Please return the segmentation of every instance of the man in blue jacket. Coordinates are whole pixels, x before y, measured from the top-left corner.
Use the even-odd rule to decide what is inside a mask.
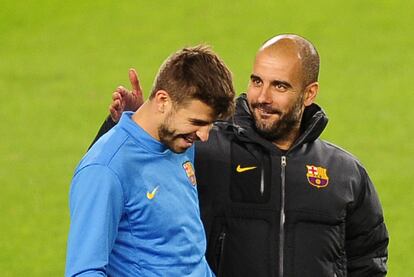
[[[118,125],[99,139],[83,158],[77,167],[72,181],[70,193],[70,208],[71,220],[67,251],[66,276],[200,276],[207,277],[214,276],[205,259],[206,242],[204,229],[200,218],[197,194],[197,184],[193,167],[194,159],[194,141],[206,141],[213,121],[227,116],[232,110],[235,95],[230,72],[224,64],[208,47],[200,47],[181,49],[167,59],[157,75],[150,98],[135,113],[127,112],[122,115]]]

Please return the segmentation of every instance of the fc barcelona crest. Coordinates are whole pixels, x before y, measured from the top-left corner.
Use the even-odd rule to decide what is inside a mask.
[[[306,174],[308,181],[311,185],[316,187],[318,188],[322,188],[327,186],[329,182],[329,178],[327,174],[327,169],[323,168],[324,167],[319,167],[312,165],[306,165],[307,169],[307,174]]]
[[[190,161],[186,161],[188,162],[183,163],[183,167],[190,182],[194,187],[197,184],[196,179],[196,178],[193,166],[191,162]]]

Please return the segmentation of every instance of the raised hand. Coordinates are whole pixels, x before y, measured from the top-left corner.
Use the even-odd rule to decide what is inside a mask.
[[[113,92],[112,97],[112,101],[109,107],[109,111],[112,119],[114,122],[118,122],[121,116],[123,111],[134,111],[138,109],[144,102],[142,89],[140,85],[136,70],[132,68],[129,71],[129,79],[132,87],[132,91],[130,91],[124,87],[120,86]]]

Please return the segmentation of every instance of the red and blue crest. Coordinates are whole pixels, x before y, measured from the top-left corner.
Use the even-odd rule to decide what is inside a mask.
[[[316,187],[318,188],[322,188],[327,186],[329,182],[329,178],[327,174],[327,169],[325,168],[312,165],[306,165],[307,169],[307,174],[306,174],[308,181],[311,185]]]
[[[196,179],[196,178],[193,166],[191,162],[189,161],[188,161],[183,164],[183,167],[190,182],[194,187],[197,184]]]

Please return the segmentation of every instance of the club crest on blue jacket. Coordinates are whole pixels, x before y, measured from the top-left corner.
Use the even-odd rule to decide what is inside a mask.
[[[325,168],[312,165],[306,165],[307,169],[307,174],[306,174],[308,181],[311,185],[316,187],[318,188],[322,188],[327,186],[329,182],[329,178],[327,174],[327,169]]]
[[[196,178],[193,165],[192,164],[190,161],[186,161],[188,162],[183,163],[183,167],[190,182],[194,187],[197,184],[196,179]]]

